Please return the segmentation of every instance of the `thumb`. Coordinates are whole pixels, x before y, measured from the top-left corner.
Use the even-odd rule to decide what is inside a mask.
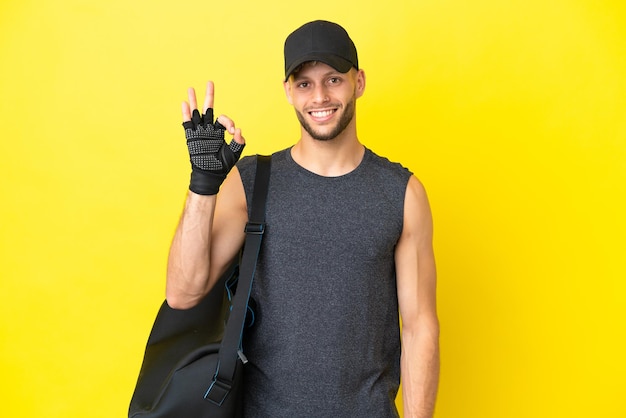
[[[236,128],[234,132],[233,140],[239,144],[243,145],[244,143],[245,145],[245,139],[242,135],[242,132],[240,128]]]

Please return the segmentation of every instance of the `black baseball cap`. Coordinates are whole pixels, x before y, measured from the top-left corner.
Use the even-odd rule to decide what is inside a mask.
[[[305,24],[290,34],[287,38],[284,46],[285,68],[285,82],[299,65],[308,61],[320,61],[331,66],[341,73],[346,73],[353,67],[358,68],[358,60],[356,47],[345,29],[338,24],[322,20],[317,20]]]

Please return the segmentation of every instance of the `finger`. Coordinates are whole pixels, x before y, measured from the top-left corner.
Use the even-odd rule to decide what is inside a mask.
[[[190,109],[189,104],[190,103],[184,102],[182,104],[182,114],[183,122],[186,122],[191,121],[191,113]]]
[[[211,80],[207,82],[205,97],[203,109],[203,113],[206,113],[207,109],[213,109],[214,105],[214,84]]]
[[[213,122],[213,116],[214,116],[212,107],[205,110],[204,117],[204,122],[207,124],[212,124]]]
[[[242,137],[242,132],[240,128],[236,128],[234,133],[233,140],[238,143],[238,144],[243,145],[245,144],[245,140],[243,136]]]
[[[192,111],[196,109],[197,109],[197,103],[195,91],[193,88],[189,88],[188,90],[188,94],[189,104]]]
[[[191,118],[193,122],[194,126],[198,126],[202,124],[202,117],[197,109],[192,110],[192,114]]]
[[[225,129],[227,131],[232,135],[234,135],[235,131],[235,125],[233,121],[231,119],[224,115],[220,115],[217,119],[216,121],[220,123]]]

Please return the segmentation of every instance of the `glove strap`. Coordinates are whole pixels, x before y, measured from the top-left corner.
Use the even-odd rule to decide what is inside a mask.
[[[226,174],[219,174],[193,168],[191,172],[189,190],[200,195],[213,195],[217,194],[222,183],[226,179]]]

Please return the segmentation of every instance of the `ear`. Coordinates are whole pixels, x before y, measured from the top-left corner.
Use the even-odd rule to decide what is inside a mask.
[[[291,77],[288,80],[283,82],[284,90],[288,101],[290,105],[293,105],[293,101],[291,95]]]
[[[366,78],[365,73],[362,69],[358,69],[356,73],[355,82],[356,83],[355,90],[355,94],[357,98],[361,97],[363,94],[365,89],[366,83]]]

